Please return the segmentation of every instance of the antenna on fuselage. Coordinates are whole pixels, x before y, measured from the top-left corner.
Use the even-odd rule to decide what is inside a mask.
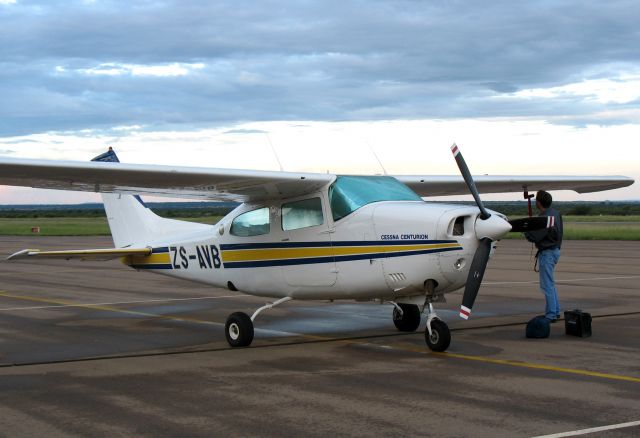
[[[269,134],[265,132],[265,134],[268,140],[270,146],[272,150],[280,168],[280,171],[284,171],[284,169],[277,153],[274,147],[270,138]]]
[[[386,170],[378,156],[372,146],[368,143],[366,144],[368,145],[370,150],[378,162],[382,169],[384,175],[388,175],[387,171]]]

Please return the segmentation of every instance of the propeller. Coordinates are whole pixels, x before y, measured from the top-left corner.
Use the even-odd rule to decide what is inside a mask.
[[[501,217],[497,215],[491,215],[485,208],[480,197],[472,176],[460,151],[457,145],[454,143],[451,149],[459,169],[465,181],[470,192],[474,198],[477,205],[480,210],[480,214],[476,220],[475,228],[476,236],[479,240],[479,244],[472,261],[466,283],[460,311],[460,317],[464,319],[468,319],[479,290],[489,258],[492,242],[498,239],[508,232],[512,230],[512,225]]]
[[[472,176],[460,151],[457,145],[454,143],[451,148],[453,154],[459,169],[468,188],[481,212],[480,217],[483,221],[491,217],[491,216],[485,208],[480,198],[479,193],[476,187]]]
[[[471,308],[472,308],[478,293],[488,262],[491,248],[492,240],[488,238],[482,238],[474,255],[468,275],[460,311],[460,316],[464,319],[468,319],[471,313]]]
[[[541,229],[553,227],[555,224],[555,217],[553,216],[543,217],[540,216],[536,217],[529,217],[518,219],[509,220],[508,222],[512,227],[511,232],[522,232],[533,231]]]
[[[462,176],[481,213],[476,220],[475,227],[476,237],[480,240],[472,261],[466,283],[459,316],[468,320],[480,287],[488,263],[492,242],[499,239],[508,232],[524,232],[554,227],[554,217],[530,217],[508,221],[497,215],[491,215],[485,208],[480,197],[473,178],[457,145],[453,144],[451,149]]]

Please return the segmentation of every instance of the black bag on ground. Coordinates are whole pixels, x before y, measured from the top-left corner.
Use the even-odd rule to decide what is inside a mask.
[[[526,338],[548,338],[550,333],[550,321],[543,316],[536,316],[530,320],[527,324],[526,329]]]
[[[590,337],[592,333],[591,326],[592,319],[590,314],[586,312],[582,312],[579,308],[572,311],[564,311],[565,325],[565,331],[567,335],[582,337]]]

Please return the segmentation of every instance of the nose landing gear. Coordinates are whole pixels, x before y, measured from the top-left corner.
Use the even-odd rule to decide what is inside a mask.
[[[424,306],[424,311],[427,315],[427,321],[425,331],[425,340],[427,345],[432,351],[443,352],[449,347],[451,340],[450,330],[445,322],[439,319],[429,298]],[[394,324],[399,331],[406,332],[414,332],[419,327],[422,313],[418,305],[388,301],[394,306],[393,313],[393,320]]]
[[[425,340],[427,345],[432,351],[439,352],[444,352],[449,347],[451,339],[450,330],[445,322],[439,319],[431,303],[427,303],[429,305],[424,307],[427,312],[427,322],[425,332]]]
[[[450,331],[446,323],[437,319],[432,321],[431,326],[431,331],[427,328],[425,331],[425,340],[427,345],[432,351],[439,352],[444,352],[449,347],[451,339]]]

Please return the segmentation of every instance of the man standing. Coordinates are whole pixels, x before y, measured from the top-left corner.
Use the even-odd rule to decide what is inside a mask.
[[[555,284],[554,273],[555,267],[559,260],[563,234],[563,226],[562,217],[555,209],[551,208],[552,200],[552,196],[547,192],[542,190],[537,192],[536,199],[536,205],[540,213],[539,216],[548,217],[548,225],[546,229],[527,232],[524,234],[527,240],[534,243],[538,250],[536,256],[539,269],[540,286],[545,296],[546,301],[545,312],[544,316],[552,322],[556,321],[560,316],[560,309],[557,291]]]

